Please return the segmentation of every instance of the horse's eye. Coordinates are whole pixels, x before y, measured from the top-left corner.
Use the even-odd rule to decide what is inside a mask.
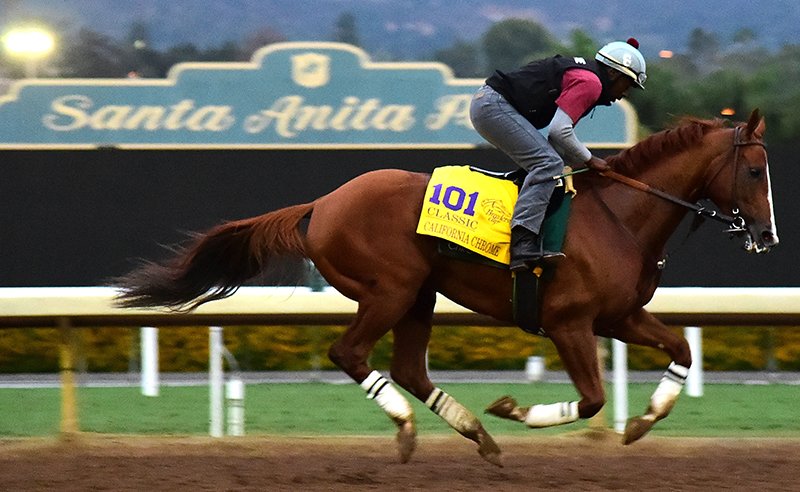
[[[750,168],[749,171],[750,176],[754,178],[760,178],[762,174],[762,170],[759,168]]]

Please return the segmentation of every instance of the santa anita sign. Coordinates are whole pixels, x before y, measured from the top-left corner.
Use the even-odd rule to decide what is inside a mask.
[[[40,79],[18,81],[0,101],[0,148],[91,148],[101,146],[137,148],[161,147],[326,148],[437,148],[470,148],[484,143],[470,124],[468,113],[471,96],[484,82],[480,79],[456,79],[447,66],[436,63],[375,63],[358,47],[335,43],[279,43],[260,49],[249,63],[188,63],[176,65],[165,79]],[[577,127],[578,135],[593,147],[626,147],[634,142],[636,122],[632,109],[625,103],[599,109]]]

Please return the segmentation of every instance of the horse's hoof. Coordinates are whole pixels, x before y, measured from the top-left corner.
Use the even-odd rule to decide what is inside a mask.
[[[526,412],[519,408],[515,399],[510,396],[503,396],[488,406],[485,410],[485,412],[498,417],[518,421],[524,421]]]
[[[407,463],[408,462],[416,447],[416,431],[414,423],[410,420],[398,425],[398,431],[396,436],[399,455],[401,463]]]
[[[516,408],[517,404],[516,400],[510,396],[504,396],[491,403],[485,410],[485,412],[502,418],[509,418],[514,408]]]
[[[501,456],[501,450],[492,437],[484,430],[480,433],[479,440],[479,447],[478,451],[481,457],[487,461],[499,467],[503,467]]]
[[[638,440],[646,434],[653,426],[656,420],[643,417],[634,417],[628,421],[624,433],[623,440],[623,444],[626,445],[630,444]]]

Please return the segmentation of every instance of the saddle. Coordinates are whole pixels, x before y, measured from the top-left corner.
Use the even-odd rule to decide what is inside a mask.
[[[522,168],[509,172],[495,172],[470,166],[447,166],[435,169],[426,194],[426,204],[442,202],[446,212],[432,211],[429,206],[427,214],[445,218],[448,222],[438,227],[424,226],[426,206],[423,211],[417,233],[438,237],[438,252],[443,255],[465,261],[478,263],[502,269],[508,269],[511,215],[518,191],[527,174]],[[515,323],[527,332],[542,336],[547,336],[541,328],[540,313],[543,285],[553,275],[555,266],[540,264],[531,271],[513,273],[513,311]],[[567,179],[560,179],[552,196],[540,234],[545,250],[560,251],[564,240],[571,201],[574,191]],[[443,190],[460,190],[447,196],[441,196]],[[486,221],[493,222],[490,230],[481,229]],[[452,177],[439,170],[455,171]],[[499,192],[493,189],[499,183]]]

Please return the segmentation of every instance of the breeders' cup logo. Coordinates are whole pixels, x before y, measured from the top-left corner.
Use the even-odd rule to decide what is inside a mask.
[[[330,79],[330,57],[315,53],[307,53],[300,55],[296,55],[292,57],[292,76],[295,83],[306,88],[317,88],[326,85]]]
[[[502,200],[496,199],[486,199],[481,202],[481,205],[485,215],[490,223],[495,224],[502,222],[508,223],[510,224],[512,216],[512,212],[508,210]]]

